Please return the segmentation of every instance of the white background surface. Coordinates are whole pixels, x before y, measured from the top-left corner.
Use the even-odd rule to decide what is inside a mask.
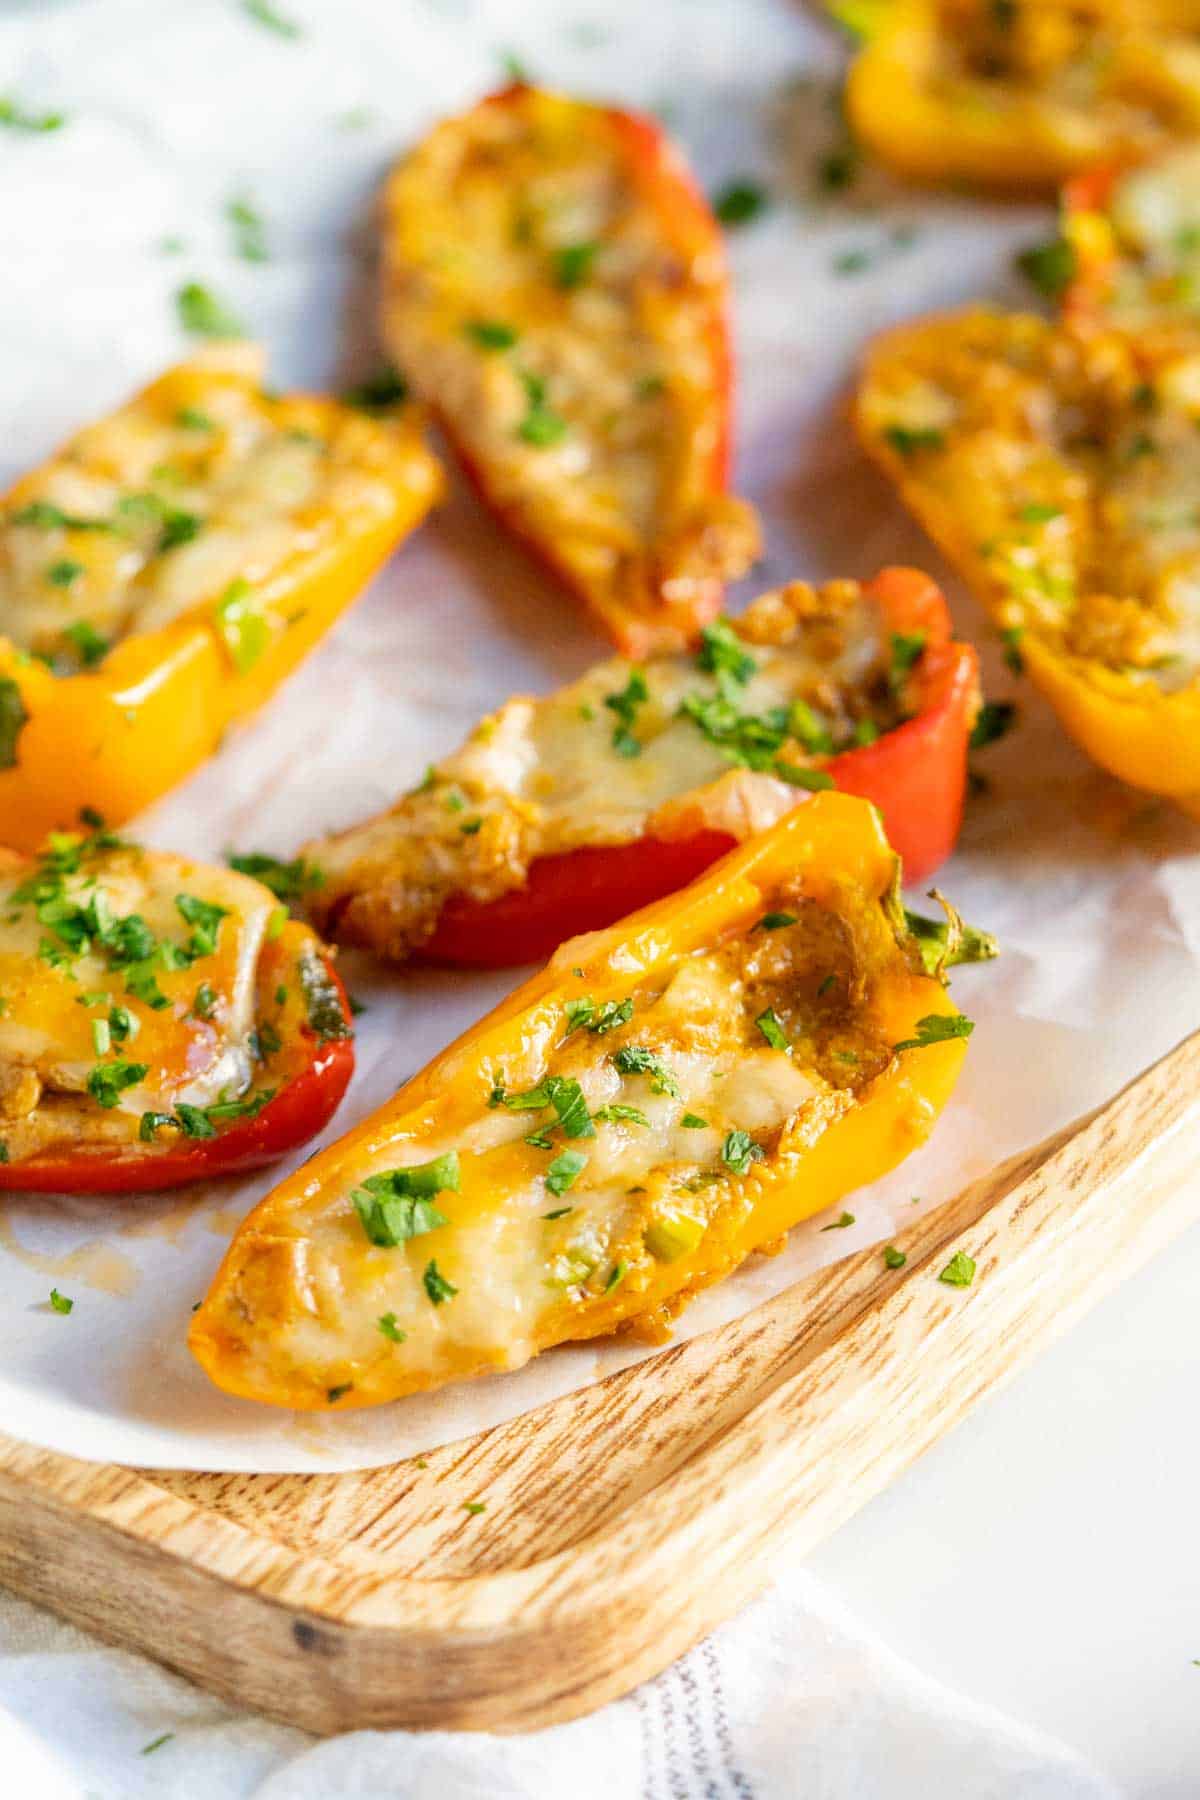
[[[361,356],[364,228],[370,193],[388,159],[424,121],[492,84],[502,50],[516,50],[539,76],[665,109],[709,187],[750,172],[766,178],[775,201],[770,216],[732,241],[743,371],[741,484],[768,516],[769,556],[753,587],[792,575],[868,574],[885,559],[937,562],[854,449],[836,406],[856,344],[888,320],[982,293],[1012,296],[1010,248],[1047,229],[1045,213],[902,195],[873,175],[832,206],[812,193],[813,151],[834,139],[824,90],[795,84],[834,45],[784,0],[676,0],[656,7],[295,2],[308,34],[293,45],[247,23],[231,0],[79,0],[0,18],[0,90],[73,115],[62,134],[0,141],[0,406],[11,473],[181,351],[169,296],[187,278],[208,281],[272,347],[273,380],[329,382],[344,372],[343,340]],[[1197,1475],[1194,1328],[1200,1241],[1193,1233],[847,1527],[813,1561],[898,1648],[947,1682],[1066,1738],[1141,1795],[1200,1794],[1200,1612],[1193,1537]],[[974,812],[947,889],[986,902],[980,920],[1006,937],[1005,965],[968,976],[977,1031],[964,1100],[995,1136],[1029,1140],[1100,1096],[1194,1023],[1200,919],[1195,833],[1119,791],[1061,745],[1053,723],[1027,703],[1021,732],[988,758],[996,792]],[[145,824],[147,840],[217,854],[225,843],[290,851],[304,832],[384,802],[502,692],[500,669],[543,687],[581,668],[597,649],[557,596],[461,502],[387,576],[273,709]],[[194,1268],[216,1260],[221,1220],[211,1209],[171,1235],[120,1239],[158,1297],[154,1334],[139,1340],[119,1302],[86,1295],[69,1323],[38,1311],[45,1274],[0,1259],[6,1405],[16,1394],[38,1436],[47,1395],[63,1400],[67,1357],[85,1371],[106,1343],[154,1428],[170,1429],[157,1383],[131,1379],[169,1354]],[[372,987],[353,976],[373,1002],[351,1119],[504,988],[428,976]],[[234,261],[221,208],[245,190],[265,213],[275,260],[261,270]],[[407,675],[387,720],[362,708],[364,660]],[[35,1208],[13,1226],[67,1244],[106,1228],[86,1210],[65,1227]],[[77,1449],[99,1416],[92,1392],[56,1426]],[[866,275],[834,277],[832,260],[864,247],[876,258]],[[848,1250],[888,1227],[863,1205]],[[12,1365],[33,1344],[33,1385],[22,1391]],[[1007,855],[1008,890],[988,888],[987,864]],[[921,233],[909,248],[890,244],[891,227],[914,221]],[[959,621],[974,635],[979,619],[953,587]],[[373,116],[353,133],[336,121],[361,105]],[[169,234],[186,239],[187,254],[167,258],[157,246]],[[101,1424],[113,1425],[112,1390],[104,1390]]]

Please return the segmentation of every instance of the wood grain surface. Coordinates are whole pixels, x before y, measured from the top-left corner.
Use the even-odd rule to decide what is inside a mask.
[[[1188,1040],[1096,1113],[972,1185],[898,1239],[908,1264],[889,1271],[877,1246],[827,1268],[732,1324],[476,1437],[385,1469],[337,1476],[262,1476],[148,1472],[84,1463],[0,1437],[0,1581],[108,1638],[148,1653],[230,1700],[318,1732],[393,1725],[526,1730],[588,1712],[658,1671],[766,1585],[776,1560],[817,1543],[1088,1307],[1200,1212],[1200,1035]],[[977,1261],[970,1288],[947,1286],[937,1275],[959,1249]]]

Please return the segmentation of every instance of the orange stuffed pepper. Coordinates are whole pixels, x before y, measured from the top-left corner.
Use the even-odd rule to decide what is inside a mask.
[[[950,615],[936,583],[916,570],[889,569],[869,583],[795,584],[760,599],[741,618],[704,628],[699,653],[603,663],[546,699],[511,699],[386,814],[304,848],[299,866],[305,872],[308,910],[325,933],[396,959],[415,953],[426,959],[492,968],[542,959],[568,936],[604,925],[682,885],[742,840],[795,806],[805,791],[833,787],[874,800],[911,880],[928,876],[952,850],[962,814],[968,743],[980,700],[974,649],[952,640]]]
[[[1010,660],[1026,668],[1069,732],[1096,762],[1132,785],[1170,798],[1190,812],[1200,811],[1200,666],[1196,651],[1196,594],[1200,576],[1200,393],[1194,377],[1195,359],[1134,335],[1063,330],[1038,317],[976,309],[919,321],[886,334],[868,353],[855,407],[862,443],[892,478],[905,502],[972,585],[1007,638]]]
[[[951,1006],[939,976],[962,940],[953,914],[932,957],[929,935],[913,935],[898,900],[898,863],[868,802],[822,792],[685,889],[602,932],[575,940],[370,1118],[270,1193],[239,1229],[190,1330],[191,1348],[214,1381],[234,1394],[289,1407],[367,1406],[487,1371],[516,1368],[550,1345],[631,1328],[658,1337],[687,1300],[792,1226],[887,1172],[927,1138],[959,1074],[972,1024]]]
[[[964,183],[1016,193],[1050,189],[1097,163],[1143,156],[1173,140],[1193,137],[1200,128],[1200,5],[1192,0],[954,0],[898,0],[871,10],[869,39],[854,63],[847,80],[846,109],[854,134],[884,162],[906,176],[947,185]]]
[[[391,176],[384,199],[382,332],[391,354],[416,391],[431,403],[487,504],[577,593],[624,654],[635,656],[684,647],[719,611],[725,580],[743,574],[758,551],[758,529],[751,509],[728,495],[732,382],[727,283],[720,229],[677,151],[648,118],[517,85],[440,124]]]
[[[373,418],[328,398],[264,394],[262,353],[253,346],[228,343],[169,371],[108,418],[88,427],[6,495],[0,531],[4,592],[0,641],[0,841],[32,850],[49,830],[74,824],[84,806],[118,824],[164,793],[213,753],[230,724],[257,708],[317,642],[405,534],[420,521],[439,492],[440,472],[411,417]]]

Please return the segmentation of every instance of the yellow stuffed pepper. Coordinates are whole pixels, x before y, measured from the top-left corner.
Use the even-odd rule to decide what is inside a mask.
[[[1072,332],[1033,316],[979,309],[919,321],[883,336],[868,355],[856,403],[856,424],[865,447],[892,478],[908,506],[970,582],[1006,636],[1011,660],[1025,667],[1076,741],[1102,766],[1134,786],[1168,796],[1194,814],[1200,809],[1200,352],[1159,356],[1125,334]]]
[[[440,491],[440,472],[411,417],[373,417],[324,397],[269,395],[262,390],[263,354],[256,346],[218,345],[164,374],[114,414],[86,428],[4,497],[0,526],[0,841],[27,850],[89,809],[119,823],[162,794],[215,751],[227,726],[260,705],[320,638],[404,535],[420,521]]]
[[[899,864],[868,801],[829,792],[817,795],[684,889],[606,930],[567,942],[547,965],[362,1124],[271,1192],[240,1228],[191,1329],[190,1346],[214,1381],[234,1394],[289,1407],[365,1406],[489,1371],[516,1368],[550,1345],[631,1328],[656,1338],[689,1297],[800,1221],[887,1172],[927,1138],[958,1077],[971,1024],[949,1004],[940,975],[946,963],[994,954],[994,946],[960,927],[908,919],[897,900]]]
[[[1117,331],[1139,337],[1143,353],[1159,357],[1185,353],[1200,337],[1200,145],[1190,144],[1170,149],[1144,165],[1099,167],[1066,185],[1062,211],[1062,266],[1068,279],[1061,302],[1065,319],[1078,331]]]
[[[847,117],[857,137],[891,168],[922,181],[971,184],[1013,192],[1050,189],[1096,163],[1144,156],[1171,139],[1193,137],[1200,128],[1200,5],[1194,0],[895,0],[872,15],[873,31],[849,73],[846,94]]]

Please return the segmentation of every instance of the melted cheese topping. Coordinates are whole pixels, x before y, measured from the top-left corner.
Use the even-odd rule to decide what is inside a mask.
[[[0,529],[0,634],[68,671],[98,661],[113,643],[129,633],[159,630],[195,607],[221,601],[238,582],[262,587],[298,555],[313,556],[355,521],[391,515],[395,493],[376,468],[388,441],[379,423],[320,399],[268,397],[261,389],[264,355],[252,345],[222,345],[169,372],[115,413],[85,429],[9,495]]]
[[[874,603],[853,583],[832,583],[819,592],[799,583],[757,601],[737,624],[737,638],[719,628],[699,656],[663,656],[638,667],[617,659],[597,665],[578,681],[544,699],[514,698],[481,724],[463,748],[430,769],[423,785],[376,819],[305,847],[304,858],[322,877],[309,903],[318,920],[335,934],[401,957],[428,934],[451,893],[483,901],[522,884],[536,859],[588,846],[628,844],[644,836],[681,837],[712,829],[741,839],[770,824],[798,801],[798,783],[832,753],[898,724],[905,714],[888,672],[889,652]],[[711,645],[725,643],[724,668]]]
[[[13,1162],[62,1137],[126,1139],[136,1134],[141,1114],[239,1099],[251,1085],[256,966],[275,901],[266,889],[236,873],[130,847],[66,836],[55,839],[45,858],[0,865],[0,1135]]]
[[[238,1278],[207,1304],[198,1329],[229,1331],[240,1346],[239,1391],[294,1398],[313,1383],[333,1402],[351,1387],[383,1397],[485,1367],[516,1367],[548,1342],[612,1328],[618,1317],[678,1304],[686,1291],[718,1276],[747,1253],[734,1249],[767,1182],[866,1097],[894,1053],[875,1009],[875,982],[909,965],[880,906],[844,914],[815,902],[794,880],[764,899],[766,922],[678,957],[664,973],[600,1007],[584,987],[516,1037],[511,1061],[481,1070],[492,1086],[490,1102],[448,1140],[435,1127],[387,1144],[384,1132],[354,1171],[357,1186],[335,1193],[319,1182],[264,1226],[248,1221]],[[456,1157],[452,1179],[434,1177],[423,1205],[388,1242],[370,1222],[372,1202],[398,1174]],[[803,1184],[797,1182],[791,1219],[805,1215]]]
[[[1135,340],[1055,330],[1039,319],[975,311],[891,334],[871,357],[857,406],[864,440],[897,480],[906,498],[933,533],[989,594],[1002,626],[1033,630],[1079,656],[1170,693],[1191,686],[1200,670],[1200,347],[1157,357],[1139,350]]]
[[[716,227],[688,228],[698,204],[680,171],[675,208],[653,203],[645,187],[647,149],[632,147],[606,110],[532,90],[440,125],[397,173],[388,195],[384,328],[392,351],[419,393],[435,405],[498,506],[592,597],[608,593],[686,637],[695,583],[743,573],[757,551],[757,532],[747,511],[721,496],[727,404],[723,322],[725,276]]]

